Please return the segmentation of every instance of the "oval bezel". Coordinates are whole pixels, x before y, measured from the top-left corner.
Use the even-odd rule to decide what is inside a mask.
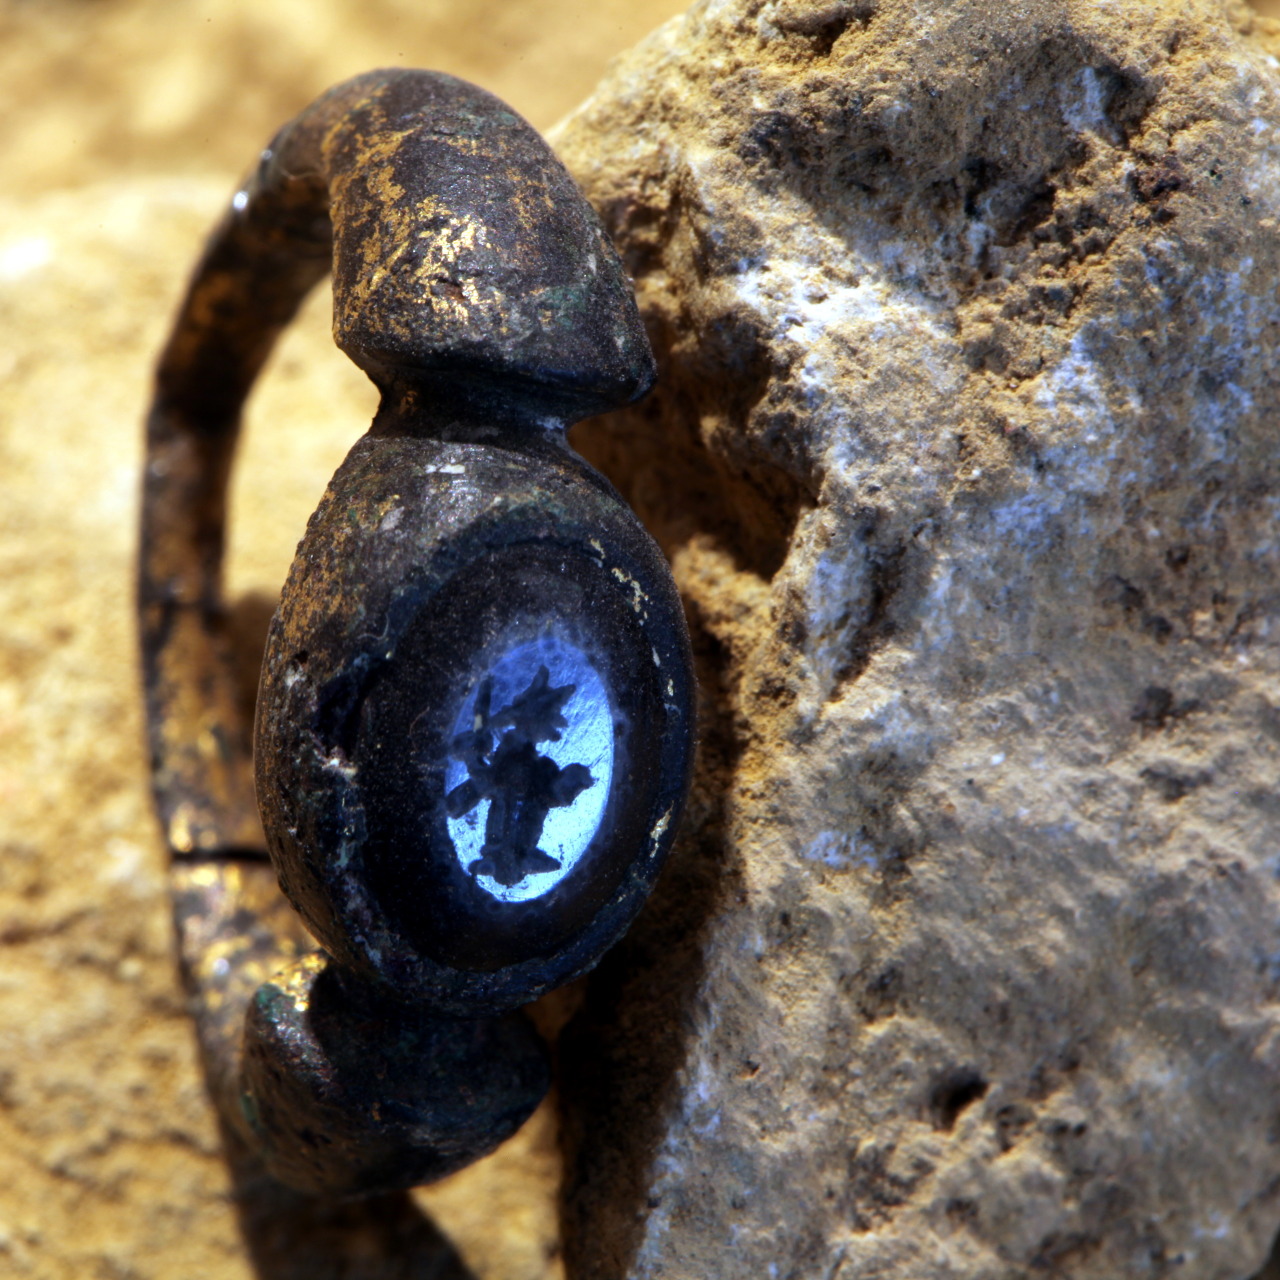
[[[607,483],[567,449],[370,435],[356,444],[307,529],[270,632],[261,685],[255,745],[260,808],[281,886],[326,951],[405,994],[465,1014],[525,1003],[590,968],[640,909],[668,851],[689,776],[693,739],[693,676],[683,612],[662,553]],[[606,848],[544,898],[498,915],[474,895],[446,891],[441,856],[415,874],[404,830],[421,819],[403,780],[387,786],[396,750],[406,752],[401,774],[419,767],[409,724],[438,743],[454,703],[445,695],[477,677],[489,643],[503,644],[503,620],[540,607],[589,640],[608,686],[642,723],[614,775],[625,776],[633,801],[614,804]],[[476,639],[469,641],[463,623],[476,619]],[[420,707],[405,693],[421,683]]]

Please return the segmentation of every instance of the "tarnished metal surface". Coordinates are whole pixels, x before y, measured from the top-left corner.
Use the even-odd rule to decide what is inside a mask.
[[[528,1118],[531,1099],[539,1101],[550,1083],[545,1049],[528,1019],[519,1013],[497,1018],[456,1020],[438,1017],[427,1005],[398,1001],[314,952],[265,981],[254,994],[246,1022],[241,1079],[241,1107],[268,1170],[291,1186],[328,1195],[355,1195],[435,1181],[487,1153]]]
[[[440,1176],[490,1149],[521,1124],[548,1087],[546,1051],[517,1005],[587,969],[636,914],[660,868],[682,800],[692,748],[691,675],[681,607],[659,552],[608,484],[567,449],[563,431],[576,418],[633,400],[653,381],[652,357],[620,263],[591,210],[539,136],[493,96],[445,75],[388,70],[334,88],[279,134],[210,240],[161,360],[148,424],[138,605],[156,802],[174,858],[173,887],[183,972],[193,1000],[203,1057],[242,1191],[270,1174],[312,1195],[371,1195]],[[268,643],[255,752],[236,706],[220,585],[227,479],[241,404],[279,332],[332,263],[336,340],[383,391],[377,419],[332,482],[293,569]],[[319,953],[275,886],[254,804],[252,767],[279,883],[333,959]],[[402,1200],[370,1200],[366,1223],[403,1219]]]
[[[455,396],[466,386],[493,409],[515,395],[524,421],[539,414],[570,421],[626,403],[648,389],[653,377],[652,356],[625,277],[595,213],[540,136],[490,94],[450,77],[417,78],[376,74],[351,82],[323,104],[319,123],[338,107],[344,112],[336,125],[285,130],[270,170],[306,173],[317,160],[330,179],[334,236],[334,331],[337,344],[380,383],[404,379]]]

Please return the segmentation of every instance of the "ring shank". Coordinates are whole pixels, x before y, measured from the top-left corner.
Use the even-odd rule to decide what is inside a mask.
[[[333,268],[336,341],[383,391],[382,427],[421,437],[478,413],[493,414],[540,440],[553,428],[638,398],[653,381],[653,358],[621,264],[592,210],[540,137],[497,98],[438,72],[375,71],[334,88],[281,130],[213,233],[193,276],[160,360],[146,430],[137,603],[153,793],[170,853],[179,947],[211,1093],[235,1142],[285,1180],[316,1115],[333,1130],[350,1121],[342,1148],[292,1179],[301,1189],[330,1195],[398,1186],[487,1152],[523,1121],[548,1087],[545,1053],[535,1032],[464,1013],[471,1026],[457,1042],[499,1066],[484,1091],[480,1067],[447,1054],[457,1023],[432,1053],[471,1089],[471,1108],[459,1113],[414,1056],[392,1053],[411,1013],[414,1033],[431,1040],[438,1009],[379,989],[386,1015],[370,1020],[371,990],[332,974],[328,1043],[306,1042],[327,1065],[313,1085],[288,1093],[305,1075],[272,1037],[279,1009],[246,1022],[246,1008],[271,996],[269,978],[280,968],[319,982],[332,962],[308,958],[312,940],[275,890],[254,794],[251,734],[239,698],[222,583],[228,483],[243,404],[280,334],[313,286]],[[368,1065],[348,1048],[385,1047],[386,1070],[375,1083],[420,1104],[412,1124],[367,1123],[379,1105],[342,1109]],[[245,1067],[256,1046],[268,1062],[255,1091]],[[299,1037],[316,1031],[306,1017],[308,997],[299,1003]],[[243,1108],[257,1104],[257,1128]]]

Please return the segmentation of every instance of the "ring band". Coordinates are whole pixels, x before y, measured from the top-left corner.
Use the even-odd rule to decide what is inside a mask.
[[[223,1120],[281,1181],[317,1195],[371,1194],[432,1180],[485,1153],[516,1129],[546,1092],[545,1048],[518,1007],[590,968],[639,911],[670,847],[690,776],[694,677],[680,602],[660,552],[613,489],[564,443],[568,424],[642,396],[653,380],[652,356],[621,264],[591,209],[539,135],[494,97],[451,76],[384,70],[332,89],[279,133],[211,238],[160,361],[147,431],[138,603],[154,795],[170,850],[180,949],[211,1090]],[[278,335],[332,265],[335,339],[381,389],[379,414],[333,480],[299,550],[267,643],[254,744],[238,710],[221,586],[226,487],[242,404]]]

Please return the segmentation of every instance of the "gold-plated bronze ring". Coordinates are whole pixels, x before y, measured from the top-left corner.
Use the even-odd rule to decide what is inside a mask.
[[[653,360],[621,263],[593,212],[540,136],[493,96],[444,74],[383,70],[332,89],[278,134],[210,239],[161,358],[148,425],[138,602],[155,800],[169,845],[180,949],[210,1086],[229,1138],[284,1183],[319,1196],[369,1195],[432,1180],[489,1151],[528,1116],[549,1084],[546,1049],[520,1007],[590,968],[639,911],[669,848],[687,786],[693,742],[693,677],[681,605],[662,555],[608,482],[568,448],[568,424],[642,396],[653,380]],[[242,404],[276,337],[332,265],[335,341],[380,388],[378,415],[333,478],[300,546],[267,639],[252,742],[238,710],[220,580],[227,480]]]

